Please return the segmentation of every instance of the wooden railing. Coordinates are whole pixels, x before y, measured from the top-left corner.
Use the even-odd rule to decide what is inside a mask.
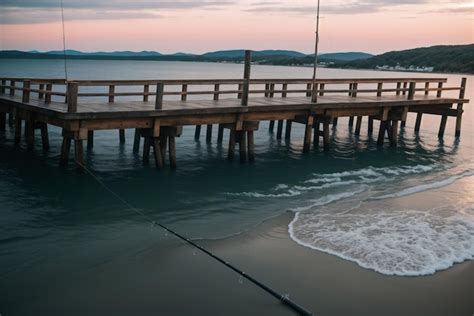
[[[222,95],[236,95],[238,99],[247,98],[251,95],[259,95],[270,98],[278,95],[284,98],[292,94],[303,94],[310,98],[313,91],[313,81],[309,79],[251,79],[246,82],[246,79],[180,80],[88,80],[66,81],[62,79],[12,78],[0,78],[0,94],[15,97],[17,91],[21,91],[22,101],[26,103],[30,102],[31,95],[35,94],[39,100],[43,100],[46,104],[52,102],[52,96],[63,97],[63,101],[68,104],[68,112],[76,112],[79,99],[95,97],[100,98],[104,97],[110,103],[116,102],[116,97],[139,97],[142,102],[150,102],[150,96],[155,97],[155,109],[161,109],[163,105],[163,99],[167,96],[178,96],[183,101],[188,100],[188,96],[199,95],[208,95],[215,101],[219,100]],[[399,96],[405,96],[412,100],[417,92],[422,92],[425,96],[435,91],[437,98],[441,97],[443,91],[464,90],[466,86],[454,87],[444,87],[447,78],[371,78],[363,79],[351,78],[347,79],[317,79],[315,92],[319,97],[328,94],[344,94],[352,97],[356,97],[361,94],[373,94],[380,97],[389,93]],[[107,92],[99,92],[81,91],[81,88],[88,89],[87,87],[100,89],[108,86]],[[246,83],[249,89],[244,89]],[[118,88],[129,89],[124,91]],[[139,91],[136,87],[142,87]]]

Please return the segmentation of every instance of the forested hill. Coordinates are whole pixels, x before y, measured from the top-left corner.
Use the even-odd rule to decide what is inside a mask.
[[[367,59],[346,62],[342,61],[336,63],[330,67],[374,69],[405,70],[409,70],[433,67],[432,72],[474,73],[474,44],[468,45],[444,46],[436,46],[399,51],[394,51],[375,56]]]

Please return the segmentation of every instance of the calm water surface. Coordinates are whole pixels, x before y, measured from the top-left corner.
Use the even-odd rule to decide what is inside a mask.
[[[256,164],[242,165],[226,160],[226,138],[223,146],[216,144],[215,135],[212,144],[194,140],[193,128],[185,128],[183,136],[177,140],[178,171],[158,171],[152,166],[142,166],[141,157],[132,152],[133,131],[127,130],[127,143],[120,146],[117,131],[96,132],[95,148],[85,151],[86,163],[105,184],[127,201],[148,215],[194,238],[223,238],[255,227],[265,219],[290,211],[295,212],[295,218],[289,226],[289,233],[296,243],[333,254],[384,274],[406,276],[431,274],[474,257],[474,111],[471,105],[466,105],[461,140],[454,139],[454,119],[449,120],[444,141],[436,138],[440,117],[425,116],[420,135],[413,133],[414,115],[410,113],[407,126],[400,134],[400,146],[379,148],[372,137],[367,136],[365,121],[360,136],[355,136],[343,118],[332,132],[330,152],[315,147],[308,155],[302,155],[303,128],[295,124],[291,141],[279,140],[268,132],[268,124],[264,122],[256,134]],[[13,129],[0,133],[0,305],[11,307],[24,299],[18,284],[41,282],[51,272],[66,280],[70,274],[105,261],[112,262],[151,238],[159,240],[161,235],[150,237],[148,224],[105,190],[89,174],[79,174],[72,168],[65,170],[57,167],[60,149],[61,130],[50,128],[51,151],[43,152],[38,145],[33,154],[13,146]],[[69,76],[76,79],[118,79],[241,78],[242,65],[171,62],[112,61],[70,61]],[[64,77],[61,61],[1,60],[0,76]],[[459,85],[462,75],[416,74],[322,69],[320,73],[323,78],[432,76],[448,78],[448,86]],[[253,66],[253,78],[290,77],[311,77],[311,68]],[[473,76],[468,76],[467,98],[474,99]]]

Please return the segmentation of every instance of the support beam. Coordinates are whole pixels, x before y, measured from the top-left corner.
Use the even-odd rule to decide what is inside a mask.
[[[243,163],[247,162],[247,145],[246,143],[247,135],[246,131],[242,130],[237,132],[237,137],[239,141],[239,152],[240,162]]]
[[[418,112],[420,113],[417,113],[415,126],[415,132],[419,132],[421,125],[423,113],[422,112]]]
[[[349,121],[349,125],[348,123],[349,127],[352,127],[354,123],[354,116],[350,116]]]
[[[235,155],[236,134],[237,133],[235,130],[231,129],[230,132],[229,142],[228,153],[228,158],[229,160],[233,160]]]
[[[283,120],[279,120],[278,122],[277,131],[277,138],[278,140],[282,139],[283,125],[284,120],[283,122]]]
[[[286,122],[285,139],[288,140],[291,138],[292,122],[292,120],[287,120]]]
[[[83,140],[79,139],[74,139],[75,153],[75,163],[80,166],[80,167],[84,165],[83,152]]]
[[[275,121],[273,120],[271,120],[269,124],[269,132],[272,133],[273,133],[274,129]]]
[[[123,129],[119,129],[119,138],[120,144],[125,144],[125,130]]]
[[[156,168],[161,169],[163,168],[163,158],[161,149],[160,144],[160,137],[153,137],[153,148],[155,163]]]
[[[15,134],[14,141],[15,145],[18,145],[20,143],[21,139],[21,133],[22,121],[17,114],[15,121]]]
[[[390,142],[391,146],[397,146],[398,132],[399,121],[394,120],[391,122],[390,131]]]
[[[88,131],[87,142],[87,147],[88,149],[92,149],[94,146],[94,130],[90,130]],[[135,153],[135,149],[134,147],[134,151]],[[136,151],[138,152],[138,148]]]
[[[50,147],[49,142],[48,129],[48,125],[45,123],[40,123],[39,128],[40,128],[42,143],[43,150],[47,151]]]
[[[172,170],[176,169],[177,165],[176,156],[176,151],[175,136],[170,136],[168,137],[169,147],[169,153],[170,167]]]
[[[363,117],[361,116],[357,116],[356,126],[355,131],[355,135],[358,136],[360,135],[362,120]]]
[[[217,141],[219,144],[222,143],[223,139],[224,130],[224,126],[221,124],[219,124],[218,129],[218,136]]]
[[[457,105],[457,109],[458,113],[456,119],[455,133],[455,137],[460,137],[461,133],[462,118],[463,112],[463,103],[458,103]],[[466,86],[467,82],[467,78],[463,77],[461,83],[461,87],[459,95],[459,99],[464,99],[465,95]]]
[[[323,126],[323,142],[324,148],[325,150],[329,150],[329,119],[325,120],[324,119]]]
[[[61,149],[60,165],[62,166],[66,166],[68,162],[69,158],[71,143],[71,138],[63,132],[63,139]]]
[[[438,136],[439,138],[443,138],[444,136],[447,120],[448,117],[445,115],[444,114],[441,118],[441,120],[439,128]]]
[[[212,132],[213,126],[212,124],[208,124],[207,126],[206,137],[206,143],[211,143],[212,139]]]
[[[255,155],[254,136],[254,131],[250,130],[248,131],[247,132],[248,153],[248,158],[249,162],[254,162],[255,160]]]
[[[195,132],[195,140],[196,140],[200,139],[201,127],[201,125],[196,125]]]
[[[373,133],[373,129],[374,119],[372,116],[369,116],[368,123],[368,134],[370,137]]]
[[[309,115],[307,119],[307,123],[306,123],[304,140],[303,149],[303,153],[305,153],[309,152],[310,148],[311,141],[311,137],[313,125],[314,117],[311,115]]]
[[[377,143],[378,146],[382,146],[384,142],[385,134],[387,132],[387,128],[389,124],[388,121],[381,121],[380,124],[379,132],[378,136]]]
[[[6,113],[2,113],[4,112],[0,113],[0,130],[2,130],[2,131],[6,129]]]

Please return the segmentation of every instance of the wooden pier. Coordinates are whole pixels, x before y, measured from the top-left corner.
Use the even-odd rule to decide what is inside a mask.
[[[168,152],[171,167],[176,168],[176,138],[181,135],[183,126],[196,125],[195,137],[200,138],[201,126],[206,126],[206,141],[210,143],[214,125],[218,126],[218,141],[222,143],[224,130],[229,130],[228,157],[233,160],[236,144],[239,144],[239,157],[242,162],[255,160],[254,133],[259,129],[261,121],[270,121],[270,129],[274,129],[277,121],[277,138],[282,138],[285,120],[285,138],[290,138],[293,124],[303,124],[305,128],[303,152],[308,152],[313,141],[316,146],[321,138],[324,148],[329,148],[330,125],[336,126],[340,117],[349,117],[349,125],[355,124],[355,135],[360,134],[362,119],[368,119],[368,133],[373,134],[375,120],[380,122],[376,143],[382,145],[387,138],[392,145],[397,144],[399,126],[403,126],[409,112],[416,114],[416,132],[420,131],[423,114],[440,115],[439,137],[443,137],[448,117],[454,117],[456,121],[455,136],[460,137],[463,105],[469,101],[464,98],[466,78],[457,86],[447,88],[447,78],[424,78],[318,79],[315,83],[310,79],[250,79],[250,63],[247,59],[244,78],[232,80],[134,80],[90,81],[78,80],[23,78],[0,78],[0,130],[4,130],[7,123],[15,127],[15,144],[20,143],[23,131],[29,149],[34,149],[35,131],[40,130],[43,149],[49,149],[48,124],[63,128],[63,139],[60,164],[68,163],[72,143],[74,144],[75,160],[78,164],[83,165],[83,141],[89,149],[94,146],[94,131],[118,129],[118,142],[125,142],[124,129],[135,129],[134,151],[138,152],[143,139],[143,161],[148,163],[152,148],[155,163],[158,168],[163,167]],[[459,91],[457,98],[443,97],[443,91]],[[312,93],[317,93],[317,103],[312,102]]]

